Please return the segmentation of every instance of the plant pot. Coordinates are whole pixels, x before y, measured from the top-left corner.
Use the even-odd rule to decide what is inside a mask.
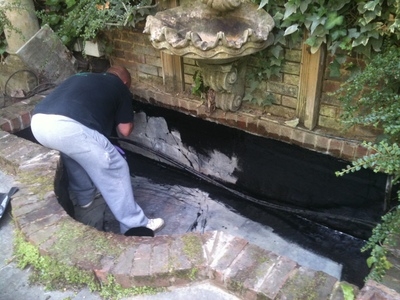
[[[103,43],[98,41],[85,41],[84,44],[84,48],[83,50],[84,54],[89,55],[89,56],[100,57],[104,55],[105,53],[105,47]]]

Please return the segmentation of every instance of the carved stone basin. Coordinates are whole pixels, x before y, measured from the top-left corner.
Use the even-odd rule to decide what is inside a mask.
[[[235,111],[240,107],[245,88],[245,77],[246,63],[238,60],[242,57],[263,50],[273,42],[271,31],[274,26],[274,20],[267,12],[248,0],[182,0],[180,6],[159,12],[153,16],[147,17],[144,33],[149,34],[153,46],[169,54],[188,58],[195,59],[201,69],[204,84],[210,88],[212,99],[207,99],[208,104],[212,100],[214,106],[225,110]]]
[[[198,1],[190,0],[178,7],[159,12],[154,16],[148,16],[144,32],[150,34],[150,39],[154,47],[170,54],[207,61],[222,60],[214,63],[220,63],[257,52],[265,48],[273,42],[273,36],[269,33],[274,26],[273,18],[263,9],[258,10],[256,5],[250,2],[232,1],[212,1],[208,0]]]

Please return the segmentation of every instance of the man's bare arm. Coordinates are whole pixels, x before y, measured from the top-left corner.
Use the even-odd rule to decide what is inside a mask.
[[[133,123],[131,122],[129,123],[121,123],[117,125],[118,130],[122,135],[126,137],[129,136],[133,129]]]

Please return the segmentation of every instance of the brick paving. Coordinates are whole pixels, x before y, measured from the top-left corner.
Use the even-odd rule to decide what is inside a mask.
[[[0,115],[0,166],[1,170],[14,177],[20,190],[12,199],[12,212],[16,225],[28,241],[37,246],[42,254],[48,255],[59,261],[94,273],[100,282],[106,281],[108,275],[113,275],[118,283],[125,287],[145,285],[150,286],[173,286],[200,281],[207,279],[243,299],[345,299],[339,281],[330,275],[303,267],[285,257],[280,256],[252,244],[245,240],[220,231],[157,236],[153,238],[141,237],[126,237],[108,232],[102,232],[73,220],[58,203],[55,191],[60,179],[59,158],[58,153],[17,137],[9,133],[28,127],[30,119],[26,114],[41,97],[37,97],[13,105]],[[387,286],[369,280],[360,291],[354,286],[358,299],[400,299],[400,294]],[[393,277],[391,283],[396,282],[397,278]]]

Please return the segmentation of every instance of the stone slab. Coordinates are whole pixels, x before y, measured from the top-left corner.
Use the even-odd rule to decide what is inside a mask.
[[[59,38],[48,25],[44,25],[40,30],[19,49],[17,50],[16,55],[33,71],[41,78],[50,82],[57,84],[69,77],[77,72],[75,64],[75,59],[69,50],[63,44]]]

